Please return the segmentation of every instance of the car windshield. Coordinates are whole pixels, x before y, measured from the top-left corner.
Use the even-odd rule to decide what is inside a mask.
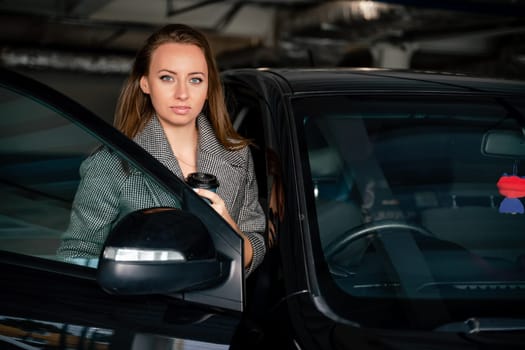
[[[312,241],[323,250],[316,258],[327,264],[326,273],[337,288],[355,301],[361,298],[384,298],[420,300],[485,300],[522,299],[525,295],[525,218],[522,201],[525,196],[525,169],[519,160],[525,155],[523,150],[511,149],[520,143],[499,141],[498,153],[490,144],[495,138],[487,138],[491,132],[523,138],[519,119],[525,108],[515,101],[458,98],[366,97],[332,96],[300,98],[294,101],[294,110],[303,127],[311,178],[307,190],[314,205],[318,231],[312,230]]]

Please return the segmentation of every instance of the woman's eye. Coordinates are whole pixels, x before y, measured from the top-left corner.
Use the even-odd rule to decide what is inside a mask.
[[[191,78],[190,81],[193,84],[198,84],[202,82],[203,80],[202,78],[194,77],[195,78]]]
[[[163,81],[173,81],[173,78],[171,76],[167,75],[164,75],[159,78]]]

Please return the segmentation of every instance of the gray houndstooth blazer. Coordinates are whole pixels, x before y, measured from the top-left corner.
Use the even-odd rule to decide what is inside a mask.
[[[69,227],[63,235],[61,245],[57,252],[58,257],[65,259],[76,258],[98,258],[105,240],[110,230],[123,216],[135,210],[146,208],[163,206],[180,207],[178,199],[163,189],[138,170],[126,165],[118,155],[106,148],[101,148],[83,162],[80,168],[81,180],[73,203]],[[252,264],[247,271],[247,275],[261,263],[265,253],[265,244],[262,234],[265,230],[266,220],[264,213],[258,201],[258,191],[252,156],[248,146],[236,151],[228,151],[219,142],[210,123],[204,115],[199,115],[197,122],[199,133],[199,143],[197,165],[198,171],[214,174],[220,183],[217,193],[224,201],[232,217],[251,242],[254,252]],[[134,140],[180,178],[184,177],[157,117],[153,117],[147,124],[142,132],[137,135]]]

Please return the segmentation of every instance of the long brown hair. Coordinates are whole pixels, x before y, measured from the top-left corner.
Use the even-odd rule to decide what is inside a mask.
[[[131,139],[143,129],[147,122],[151,119],[155,112],[149,96],[140,90],[140,81],[141,77],[148,74],[152,55],[159,46],[166,43],[178,43],[195,45],[203,50],[208,69],[208,84],[206,114],[214,129],[219,142],[227,149],[232,150],[243,148],[251,142],[240,136],[233,128],[226,106],[218,69],[212,50],[204,34],[193,28],[182,24],[170,24],[161,28],[150,36],[136,55],[130,74],[121,91],[117,104],[114,123],[116,127]]]

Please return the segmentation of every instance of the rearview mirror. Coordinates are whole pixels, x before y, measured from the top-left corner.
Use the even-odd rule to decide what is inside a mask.
[[[227,270],[218,255],[211,238],[204,224],[194,215],[186,211],[173,208],[153,208],[133,212],[124,217],[111,231],[104,245],[99,261],[97,280],[103,289],[110,293],[127,295],[175,293],[201,289],[218,284],[223,278],[223,271]]]
[[[483,136],[481,148],[482,154],[489,156],[505,158],[518,159],[525,158],[525,135],[520,132],[508,130],[489,130]]]

